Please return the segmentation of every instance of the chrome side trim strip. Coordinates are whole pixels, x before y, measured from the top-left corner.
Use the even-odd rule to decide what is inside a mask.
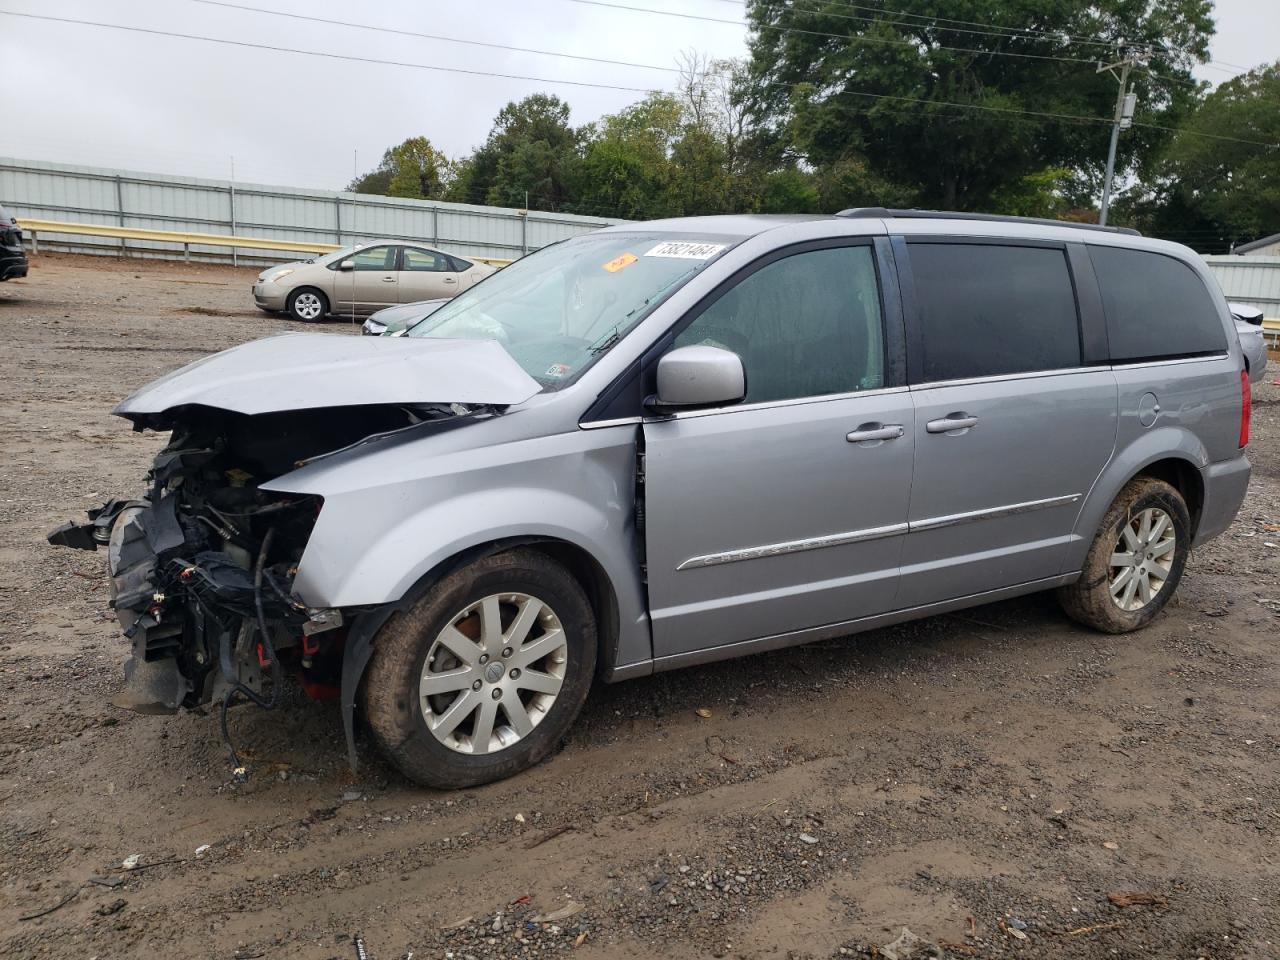
[[[678,571],[712,566],[741,561],[789,554],[885,538],[908,532],[908,524],[901,523],[893,525],[752,547],[689,558],[676,566]]]
[[[1073,503],[1082,499],[1082,494],[1077,493],[1068,495],[1023,502],[992,508],[930,518],[909,522],[909,529],[912,533],[937,529],[984,520],[1016,515]]]
[[[763,410],[868,397],[908,393],[909,389],[906,385],[896,387],[878,388],[834,394],[801,397],[782,400],[708,408],[677,412],[669,416],[649,418],[656,420],[683,419],[756,410]]]
[[[1129,363],[1113,363],[1111,367],[1114,370],[1139,369],[1197,363],[1216,362],[1229,359],[1228,353],[1192,357],[1182,357],[1158,360],[1133,362]]]
[[[656,416],[638,416],[579,423],[579,429],[596,429],[621,425],[656,422],[735,413],[748,411],[763,410],[860,398],[908,393],[910,389],[906,385],[833,394],[809,396],[748,404],[739,404],[697,409]]]
[[[930,518],[924,520],[770,544],[692,557],[680,563],[675,570],[680,571],[801,552],[886,538],[905,533],[923,532],[967,523],[1016,515],[1075,503],[1082,499],[1083,494],[1073,494],[1011,504],[998,507]]]
[[[952,380],[934,381],[911,385],[911,390],[918,391],[939,388],[1044,378],[1109,371],[1108,365],[1098,365],[993,375]]]
[[[579,423],[579,428],[585,430],[609,428],[610,427],[628,425],[636,425],[643,422],[643,418],[636,416],[631,416],[606,420],[586,422]]]

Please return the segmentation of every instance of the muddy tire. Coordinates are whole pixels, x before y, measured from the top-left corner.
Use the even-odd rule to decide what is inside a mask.
[[[1079,580],[1058,590],[1059,601],[1066,614],[1078,622],[1107,633],[1124,633],[1145,627],[1169,602],[1181,579],[1189,553],[1191,534],[1189,511],[1180,493],[1167,483],[1150,477],[1138,477],[1128,483],[1111,505],[1088,552]]]
[[[309,287],[303,287],[290,293],[286,302],[286,311],[294,321],[309,323],[322,321],[329,313],[330,305],[326,296],[319,290]]]
[[[405,776],[422,785],[444,789],[469,787],[509,777],[539,762],[558,744],[575,720],[588,693],[595,669],[597,636],[593,611],[579,583],[562,566],[534,550],[518,549],[481,559],[444,579],[410,609],[392,618],[377,636],[362,692],[363,715],[378,746]]]

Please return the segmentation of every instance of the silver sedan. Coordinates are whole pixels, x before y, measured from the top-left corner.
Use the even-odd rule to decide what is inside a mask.
[[[1263,326],[1263,311],[1253,306],[1236,302],[1229,302],[1228,306],[1232,313],[1244,356],[1250,383],[1255,384],[1262,380],[1268,363],[1268,355]]]

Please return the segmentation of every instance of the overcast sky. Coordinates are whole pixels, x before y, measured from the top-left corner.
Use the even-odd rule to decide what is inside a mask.
[[[484,140],[496,112],[507,102],[541,90],[557,94],[572,105],[575,125],[620,109],[642,93],[354,62],[0,15],[0,155],[222,179],[234,172],[239,181],[340,189],[351,179],[355,159],[362,173],[374,165],[386,146],[422,133],[451,157],[465,154]],[[412,31],[673,68],[682,49],[724,57],[744,54],[746,28],[587,5],[569,0],[384,0],[376,5],[324,0],[226,0],[231,4]],[[646,89],[670,87],[673,73],[471,46],[311,22],[186,0],[0,0],[0,10],[102,22],[365,58]],[[1218,29],[1212,52],[1215,60],[1248,67],[1277,57],[1280,5],[1276,0],[1216,0]],[[617,0],[630,5],[741,19],[742,7],[731,0]],[[1219,83],[1233,71],[1203,67],[1201,77]]]

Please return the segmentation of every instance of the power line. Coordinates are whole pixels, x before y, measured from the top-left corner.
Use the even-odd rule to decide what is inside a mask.
[[[841,9],[854,9],[895,16],[912,17],[925,22],[914,22],[889,19],[884,16],[871,16],[835,13],[831,11],[803,8],[792,6],[791,11],[812,16],[825,16],[876,23],[885,23],[913,27],[925,27],[936,25],[940,29],[952,32],[976,34],[1013,39],[1050,40],[1074,42],[1112,47],[1116,46],[1115,42],[1077,37],[1066,33],[1000,26],[995,24],[928,16],[904,11],[890,10],[850,3],[832,2],[829,6]],[[741,5],[742,0],[719,0],[719,2]],[[942,26],[942,24],[963,24],[968,26]],[[983,27],[990,29],[972,29]]]
[[[842,9],[854,9],[894,16],[904,16],[938,24],[959,24],[971,27],[984,27],[990,30],[963,30],[952,27],[942,27],[956,32],[987,33],[993,36],[1007,36],[1017,39],[1041,37],[1047,39],[1069,40],[1074,42],[1115,48],[1119,42],[1096,37],[1069,34],[1062,32],[1029,28],[1010,27],[982,22],[931,16],[898,10],[886,10],[841,0],[828,0],[830,6]],[[1157,42],[1150,44],[1164,51],[1192,57],[1198,56],[1188,49]],[[1253,68],[1209,59],[1203,65],[1221,64],[1225,68],[1232,68],[1247,71]],[[874,22],[885,22],[911,26],[924,26],[925,24],[903,24],[899,21],[886,20],[882,17],[866,18]],[[800,10],[812,15],[838,15],[816,10]],[[718,0],[718,2],[742,5],[745,0]],[[817,3],[823,0],[795,0],[795,2]],[[849,19],[864,19],[856,16]]]
[[[475,76],[521,80],[546,84],[557,84],[644,94],[652,93],[654,89],[587,81],[557,79],[357,56],[167,31],[150,28],[11,11],[0,9],[0,14],[32,20],[61,23],[233,46],[243,48],[384,66],[393,66]],[[852,96],[925,105],[1063,120],[1080,123],[1109,124],[1109,119],[1084,115],[1066,114],[889,95],[858,91],[844,91]],[[1273,147],[1278,144],[1190,131],[1181,131],[1191,135],[1222,141]],[[1178,132],[1175,128],[1135,121],[1133,125]],[[603,6],[615,6],[598,0],[571,0],[571,2],[590,3]],[[792,86],[776,81],[765,81],[772,86]]]
[[[306,56],[385,66],[394,66],[466,75],[528,81],[545,84],[555,84],[647,94],[654,89],[649,88],[593,82],[539,77],[382,59],[288,47],[160,30],[149,28],[4,10],[0,9],[0,14],[34,20],[87,26],[173,38],[221,44],[278,53],[291,53]]]
[[[606,65],[663,71],[673,73],[679,72],[677,68],[553,51],[458,38],[314,16],[274,10],[218,0],[192,0],[192,2],[213,6],[298,20],[437,41],[575,60]]]
[[[747,21],[682,12],[635,6],[603,0],[568,0],[578,4],[706,22],[749,27],[753,26]],[[940,45],[932,48],[982,56],[1001,56],[1028,59],[1047,60],[1094,65],[1097,59],[1062,57],[1047,55]],[[850,41],[850,36],[794,27],[785,27],[762,24],[761,29]],[[919,48],[919,43],[908,40],[896,40],[885,38],[858,37],[863,42]]]

